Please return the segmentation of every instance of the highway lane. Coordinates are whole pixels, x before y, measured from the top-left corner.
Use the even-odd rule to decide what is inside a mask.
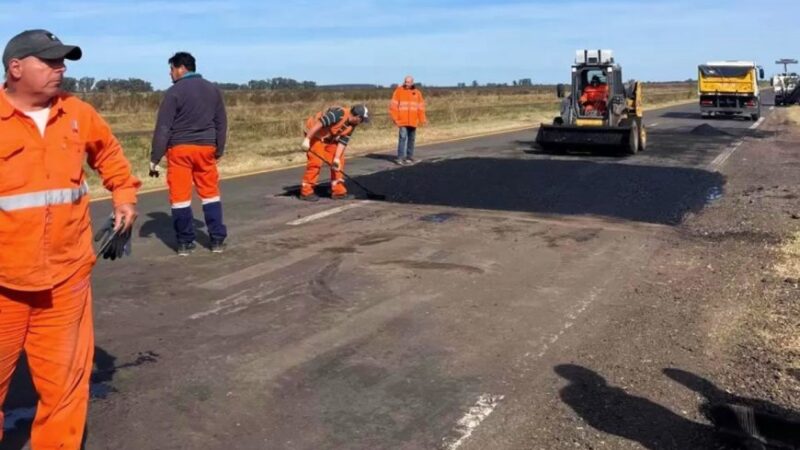
[[[203,248],[185,260],[176,257],[165,191],[142,195],[133,258],[116,262],[100,261],[94,277],[98,357],[90,419],[89,448],[466,448],[481,422],[520,391],[549,391],[542,379],[551,369],[542,362],[568,358],[568,342],[578,340],[592,321],[615,314],[608,304],[639,276],[650,256],[687,216],[704,208],[712,192],[724,192],[725,178],[717,159],[741,140],[761,137],[753,122],[741,120],[700,120],[694,104],[649,111],[650,150],[628,158],[610,154],[543,155],[533,147],[534,129],[419,148],[421,163],[407,168],[392,165],[389,152],[351,159],[347,169],[362,183],[389,196],[386,202],[362,201],[304,203],[292,198],[303,170],[290,169],[225,181],[221,190],[231,237],[227,253],[215,256]],[[6,409],[28,409],[33,403],[23,370],[18,376]],[[96,223],[109,211],[108,201],[91,206]],[[25,433],[22,425],[9,434]],[[200,229],[200,244],[208,240]]]

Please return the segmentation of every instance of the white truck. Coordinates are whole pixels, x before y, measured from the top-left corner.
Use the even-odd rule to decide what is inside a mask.
[[[795,103],[800,102],[800,76],[796,73],[783,73],[772,76],[771,85],[773,86],[775,95],[775,105],[778,106],[790,105]]]

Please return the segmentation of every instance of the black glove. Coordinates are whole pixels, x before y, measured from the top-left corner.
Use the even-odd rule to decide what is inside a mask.
[[[159,177],[160,173],[160,169],[157,163],[150,162],[149,167],[149,174],[148,172],[149,177]]]
[[[113,213],[107,220],[98,232],[94,235],[94,242],[103,241],[96,256],[102,255],[103,258],[113,260],[120,258],[124,255],[130,256],[131,252],[131,239],[132,231],[130,228],[124,232],[119,232],[114,230],[114,226],[115,218]],[[125,224],[123,223],[120,225],[124,228]]]

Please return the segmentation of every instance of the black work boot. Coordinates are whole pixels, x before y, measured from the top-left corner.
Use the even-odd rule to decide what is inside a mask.
[[[196,244],[194,242],[190,242],[188,243],[179,243],[178,245],[177,252],[178,256],[187,256],[191,254],[194,250],[196,248]]]

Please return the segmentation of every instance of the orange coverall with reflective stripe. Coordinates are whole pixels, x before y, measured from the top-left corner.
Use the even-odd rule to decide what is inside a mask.
[[[114,205],[134,203],[140,182],[131,174],[131,169],[109,127],[91,106],[75,97],[63,93],[54,99],[43,137],[33,120],[11,106],[4,90],[0,90],[0,394],[0,404],[4,401],[16,362],[22,349],[26,351],[39,400],[32,432],[32,448],[79,448],[84,431],[94,344],[92,330],[90,272],[94,261],[87,186],[84,177],[84,162],[99,172],[105,187],[111,191]]]
[[[395,125],[399,127],[417,127],[427,122],[425,101],[420,90],[415,88],[411,89],[406,89],[401,85],[395,89],[390,104],[389,112]]]
[[[585,112],[599,111],[599,112],[604,113],[607,108],[606,104],[608,100],[608,85],[604,84],[600,84],[597,86],[590,85],[585,87],[584,92],[580,99],[581,104],[585,106]]]

